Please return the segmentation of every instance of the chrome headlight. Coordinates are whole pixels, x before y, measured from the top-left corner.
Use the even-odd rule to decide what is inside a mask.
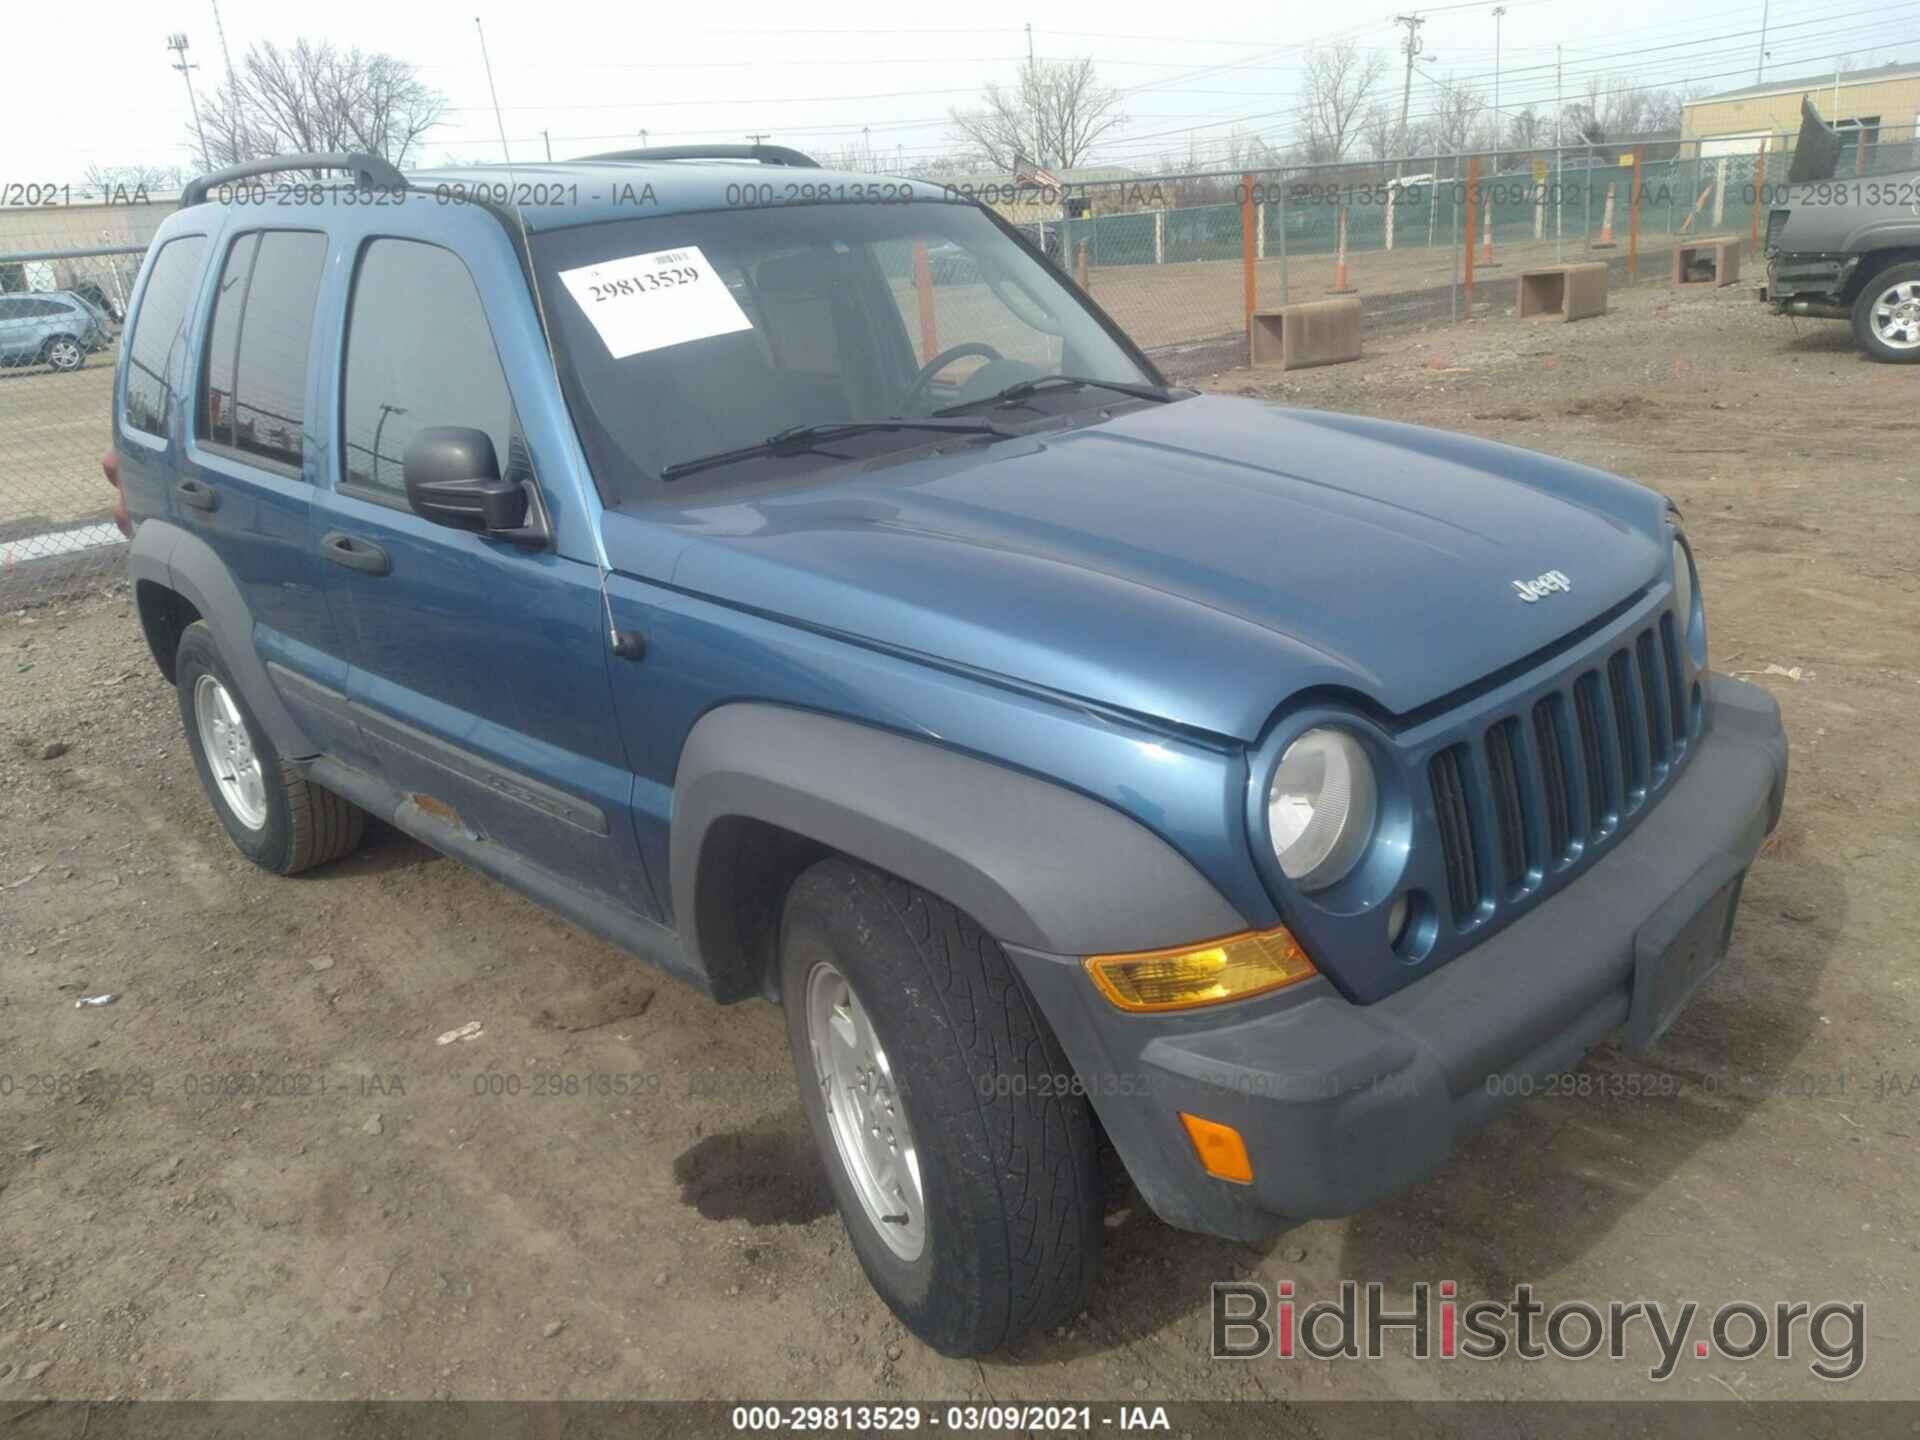
[[[1342,730],[1322,727],[1308,730],[1287,746],[1269,784],[1268,827],[1276,858],[1284,874],[1307,890],[1325,888],[1347,875],[1362,856],[1373,833],[1378,809],[1378,792],[1374,770],[1361,743]]]
[[[1691,628],[1693,617],[1694,588],[1692,563],[1686,546],[1676,537],[1671,546],[1674,577],[1675,604],[1678,611],[1681,630],[1683,636]]]

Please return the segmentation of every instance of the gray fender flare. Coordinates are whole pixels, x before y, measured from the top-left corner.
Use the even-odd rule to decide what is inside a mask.
[[[252,616],[237,585],[224,563],[203,539],[157,516],[140,522],[128,553],[129,578],[154,582],[185,596],[209,627],[223,659],[252,712],[266,728],[273,743],[284,759],[304,758],[318,752],[313,742],[279,696],[252,641]]]
[[[1212,884],[1169,844],[1119,811],[1075,791],[926,741],[807,711],[744,701],[710,711],[690,730],[676,771],[670,849],[671,886],[675,921],[690,955],[704,957],[695,896],[710,831],[729,816],[766,822],[889,872],[953,903],[1004,944],[1071,956],[1159,948],[1239,931],[1247,924]]]

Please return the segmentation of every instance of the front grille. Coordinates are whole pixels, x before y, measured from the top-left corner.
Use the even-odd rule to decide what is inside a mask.
[[[1573,804],[1572,777],[1565,763],[1565,735],[1556,696],[1536,703],[1533,714],[1536,751],[1540,760],[1547,821],[1548,859],[1558,862],[1567,856],[1572,839],[1571,818]]]
[[[1496,715],[1486,722],[1479,747],[1457,742],[1435,753],[1428,765],[1452,914],[1461,926],[1477,920],[1491,901],[1523,899],[1544,874],[1585,858],[1668,779],[1685,746],[1687,705],[1682,689],[1682,665],[1671,616],[1664,614],[1627,640],[1568,674],[1553,692],[1514,714]],[[1490,888],[1482,869],[1499,872]],[[1475,753],[1484,755],[1484,766],[1474,765]]]
[[[1455,916],[1463,919],[1477,909],[1482,897],[1465,778],[1465,747],[1456,745],[1437,754],[1431,763],[1430,778],[1441,836],[1450,899]]]
[[[1517,894],[1526,883],[1529,864],[1527,835],[1519,769],[1522,762],[1517,750],[1518,720],[1507,719],[1489,729],[1486,741],[1490,785],[1503,870],[1509,894]]]

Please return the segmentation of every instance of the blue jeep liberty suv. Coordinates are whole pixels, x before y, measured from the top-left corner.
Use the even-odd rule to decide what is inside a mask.
[[[349,852],[370,813],[727,1003],[762,996],[783,1007],[806,1111],[852,1244],[877,1290],[911,1330],[946,1354],[980,1353],[1072,1316],[1087,1296],[1103,1236],[1102,1140],[1170,1225],[1257,1242],[1298,1218],[1349,1214],[1428,1174],[1532,1077],[1566,1069],[1610,1035],[1650,1046],[1725,954],[1744,874],[1783,806],[1788,749],[1769,696],[1707,669],[1706,615],[1679,514],[1660,494],[1589,468],[1460,435],[1175,389],[1115,324],[995,212],[920,182],[826,173],[792,150],[759,145],[406,175],[372,156],[284,156],[196,180],[146,257],[114,394],[113,441],[139,616],[216,814],[246,856],[286,874]]]

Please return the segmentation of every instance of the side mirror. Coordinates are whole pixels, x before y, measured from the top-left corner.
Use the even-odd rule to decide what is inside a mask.
[[[403,455],[403,475],[409,506],[419,516],[449,527],[486,532],[512,532],[526,525],[530,500],[522,483],[501,478],[495,448],[486,432],[468,427],[422,427],[409,442]]]

